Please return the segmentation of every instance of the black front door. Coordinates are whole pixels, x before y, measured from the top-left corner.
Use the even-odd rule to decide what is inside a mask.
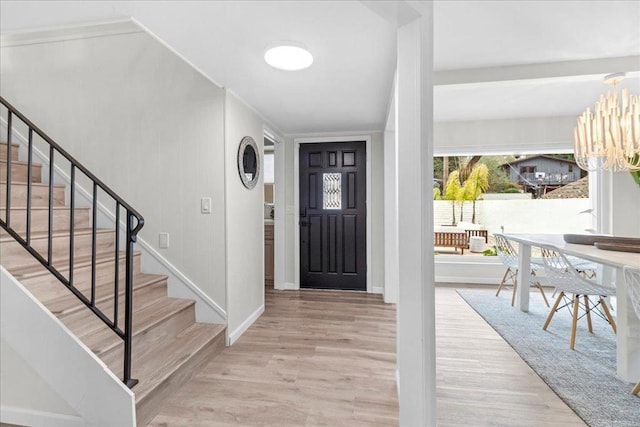
[[[366,143],[362,141],[341,143],[313,143],[301,144],[299,153],[300,177],[300,287],[307,288],[337,289],[346,290],[366,290]]]

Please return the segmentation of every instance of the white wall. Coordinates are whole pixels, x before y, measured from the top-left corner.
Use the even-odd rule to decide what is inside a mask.
[[[553,234],[576,233],[585,233],[587,229],[592,227],[591,216],[586,213],[580,213],[590,208],[590,198],[577,198],[575,199],[532,199],[510,200],[482,200],[476,201],[476,223],[480,224],[491,233],[500,232],[503,225],[505,233],[549,233]],[[435,200],[434,205],[435,226],[451,224],[451,201]],[[472,202],[465,202],[463,207],[465,222],[470,222],[472,217]],[[460,204],[456,204],[456,220],[459,221]]]
[[[24,411],[28,408],[36,411],[62,415],[77,416],[77,412],[57,393],[48,385],[42,377],[30,366],[23,359],[4,338],[0,338],[0,403],[3,408],[20,408]],[[2,421],[9,421],[3,417]]]
[[[275,156],[273,152],[265,152],[264,154],[263,171],[264,183],[275,183]]]
[[[2,422],[22,425],[73,426],[79,425],[96,426],[116,425],[125,427],[135,425],[135,396],[107,367],[104,363],[83,344],[12,276],[0,265],[0,334],[2,346],[2,383],[3,391],[0,396],[2,407]],[[18,385],[14,382],[16,374],[22,374]],[[7,392],[4,387],[11,387]]]
[[[220,153],[223,148],[223,112],[224,92],[144,32],[54,42],[3,47],[0,51],[0,93],[140,212],[146,220],[140,236],[220,306],[225,305],[224,216],[224,158]],[[200,197],[212,197],[214,201],[212,215],[200,215]],[[161,231],[170,233],[170,249],[158,249],[158,235]]]
[[[255,112],[230,92],[226,92],[225,101],[225,169],[226,251],[228,336],[228,342],[233,343],[253,322],[264,310],[264,267],[263,174],[260,174],[259,181],[252,190],[245,188],[240,179],[238,171],[238,149],[241,139],[246,136],[251,136],[256,142],[262,157],[264,122]]]
[[[557,152],[573,152],[573,129],[575,125],[575,117],[542,117],[540,118],[529,118],[494,120],[448,122],[439,122],[434,124],[434,156],[452,155],[540,153]]]

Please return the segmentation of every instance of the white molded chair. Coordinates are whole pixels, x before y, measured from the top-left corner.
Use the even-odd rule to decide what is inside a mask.
[[[633,307],[638,318],[640,318],[640,269],[629,267],[624,267],[624,275],[628,293]],[[633,394],[638,395],[640,392],[640,380],[634,388],[632,392]]]
[[[513,285],[513,292],[511,305],[513,306],[515,302],[515,298],[517,287],[517,277],[519,262],[519,255],[505,236],[501,234],[494,234],[495,245],[497,254],[501,261],[507,268],[495,295],[498,296],[502,288],[510,284]],[[549,304],[539,279],[535,278],[536,274],[536,270],[543,270],[542,260],[532,259],[531,266],[531,272],[532,276],[531,285],[537,287],[541,293],[545,303],[549,308]]]
[[[567,257],[556,248],[552,246],[543,246],[542,252],[546,278],[549,284],[555,286],[560,293],[545,322],[543,329],[546,330],[554,314],[561,308],[569,307],[573,317],[570,342],[570,348],[574,350],[577,325],[580,308],[584,311],[587,320],[589,332],[592,332],[591,312],[593,312],[609,322],[615,334],[616,324],[611,314],[605,298],[611,296],[615,296],[616,290],[612,287],[604,286],[592,280],[585,278],[575,266],[571,264]],[[589,296],[595,296],[599,299],[594,305],[590,306]],[[566,299],[568,300],[563,307],[558,308],[560,302]],[[570,299],[567,295],[571,295]]]

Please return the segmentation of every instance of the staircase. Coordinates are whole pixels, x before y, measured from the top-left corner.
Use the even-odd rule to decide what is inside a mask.
[[[28,163],[19,160],[19,145],[12,144],[10,153],[11,159],[10,229],[22,236],[26,236],[27,224],[27,209],[30,204],[30,245],[46,259],[51,246],[51,264],[67,279],[72,268],[73,286],[87,298],[91,299],[91,283],[94,276],[95,289],[93,298],[99,311],[117,316],[117,325],[125,325],[125,300],[126,252],[117,249],[116,228],[96,229],[94,238],[93,224],[95,207],[70,207],[65,204],[65,186],[42,183],[42,165],[31,164],[31,198],[27,204],[28,184]],[[195,301],[167,297],[167,276],[142,273],[140,266],[140,253],[134,250],[132,267],[133,285],[133,311],[131,357],[131,377],[140,381],[131,389],[135,393],[137,420],[139,426],[147,425],[159,411],[165,398],[180,387],[224,346],[224,325],[195,323]],[[13,275],[113,371],[119,378],[123,378],[124,341],[15,239],[0,226],[0,262]],[[6,219],[7,166],[8,145],[0,142],[0,219]],[[52,215],[49,214],[49,194],[52,198]],[[52,236],[49,244],[49,227],[50,217]],[[116,298],[116,270],[119,278]],[[72,234],[70,225],[72,215],[74,225]]]

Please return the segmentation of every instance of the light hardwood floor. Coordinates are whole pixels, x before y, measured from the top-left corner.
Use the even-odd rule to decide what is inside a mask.
[[[267,289],[265,313],[242,337],[235,345],[224,350],[164,404],[164,408],[150,425],[157,426],[391,426],[398,425],[398,407],[395,383],[395,308],[383,303],[381,297],[366,294],[313,291],[291,291],[277,292]],[[437,288],[437,394],[439,426],[502,426],[585,425],[477,314],[450,288]]]

